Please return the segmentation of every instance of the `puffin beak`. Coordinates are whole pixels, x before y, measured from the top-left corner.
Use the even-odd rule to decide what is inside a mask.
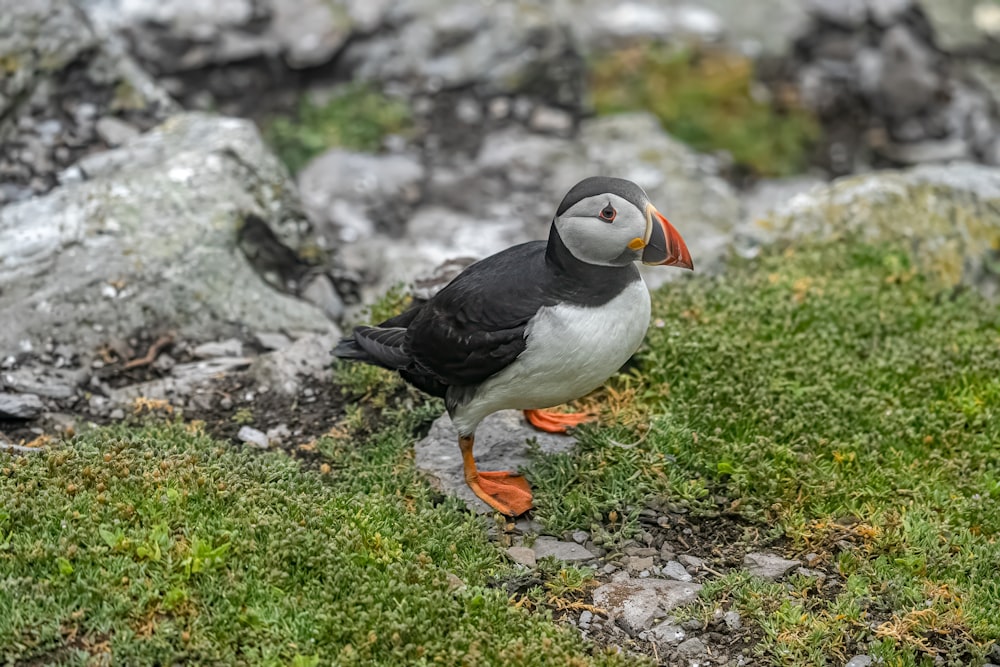
[[[645,212],[647,221],[646,233],[643,240],[644,244],[641,260],[645,265],[656,265],[675,266],[693,270],[693,262],[685,243],[679,233],[651,203],[646,206]]]

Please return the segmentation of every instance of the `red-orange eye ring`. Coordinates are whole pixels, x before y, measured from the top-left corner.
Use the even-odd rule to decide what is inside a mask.
[[[608,222],[612,222],[615,218],[617,213],[615,209],[611,204],[607,204],[601,211],[599,215],[600,218]]]

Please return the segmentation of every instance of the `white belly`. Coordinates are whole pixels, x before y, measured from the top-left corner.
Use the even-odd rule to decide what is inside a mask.
[[[597,388],[620,368],[639,347],[647,331],[650,315],[650,297],[644,281],[638,279],[616,297],[602,306],[591,308],[563,305],[547,307],[540,310],[525,332],[526,348],[511,365],[484,383],[471,401],[456,410],[453,419],[460,432],[471,433],[485,416],[502,409],[538,409],[552,407],[580,397]]]

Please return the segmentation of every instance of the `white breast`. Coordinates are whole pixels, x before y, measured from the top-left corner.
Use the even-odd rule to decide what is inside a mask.
[[[552,407],[583,396],[599,386],[619,369],[639,347],[647,330],[650,316],[650,297],[644,281],[638,279],[605,305],[591,308],[568,305],[559,305],[542,308],[526,329],[526,348],[512,364],[483,384],[471,401],[456,410],[453,419],[460,432],[471,433],[485,416],[502,409],[538,409]]]

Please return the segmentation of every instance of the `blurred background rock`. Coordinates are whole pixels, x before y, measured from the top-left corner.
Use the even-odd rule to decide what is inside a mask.
[[[1000,154],[1000,5],[992,0],[634,0],[406,0],[0,0],[0,353],[9,393],[45,385],[60,396],[84,386],[104,396],[115,390],[97,370],[136,359],[167,331],[180,361],[197,342],[238,339],[250,355],[338,334],[364,304],[402,280],[428,292],[468,262],[518,242],[545,237],[554,208],[567,188],[587,174],[611,174],[635,180],[682,230],[701,272],[719,271],[732,249],[749,254],[769,237],[758,223],[777,207],[814,210],[839,192],[823,186],[837,176],[862,175],[849,191],[874,201],[903,183],[930,184],[937,199],[974,207],[995,205]],[[993,285],[994,231],[965,237],[976,282]],[[863,180],[873,170],[955,162],[978,163],[969,182],[958,183],[947,169]],[[910,225],[889,211],[880,213],[880,225]],[[788,223],[782,233],[811,226]]]

